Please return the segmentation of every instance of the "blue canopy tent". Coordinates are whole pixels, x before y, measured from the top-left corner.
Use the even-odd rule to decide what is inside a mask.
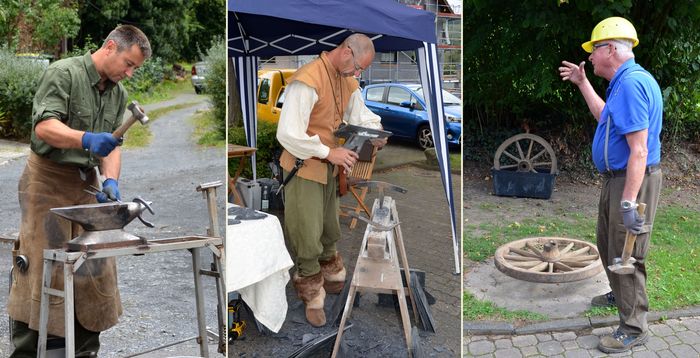
[[[391,0],[228,0],[228,54],[235,69],[248,145],[252,147],[256,146],[257,129],[256,106],[258,58],[262,56],[316,55],[333,49],[349,35],[356,32],[363,33],[372,38],[376,52],[386,52],[416,50],[418,64],[432,132],[451,219],[454,255],[455,273],[461,273],[455,206],[452,197],[453,191],[450,179],[450,164],[445,129],[441,82],[437,58],[435,22],[435,14],[412,8]],[[255,157],[252,157],[253,176],[255,176]]]

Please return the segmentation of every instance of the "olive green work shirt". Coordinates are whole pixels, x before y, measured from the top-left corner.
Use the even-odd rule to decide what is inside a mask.
[[[121,124],[127,101],[127,93],[123,86],[108,80],[104,91],[100,92],[98,88],[100,77],[89,52],[84,55],[60,60],[55,62],[48,67],[42,76],[33,101],[32,124],[33,128],[40,122],[49,118],[56,118],[71,128],[82,131],[99,132],[112,132]],[[61,164],[72,165],[84,168],[90,168],[99,165],[99,158],[84,149],[62,149],[53,147],[36,137],[36,133],[32,129],[31,138],[31,148],[35,153]]]

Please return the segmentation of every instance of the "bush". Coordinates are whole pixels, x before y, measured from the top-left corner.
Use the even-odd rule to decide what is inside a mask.
[[[31,118],[33,98],[44,68],[40,63],[25,59],[17,58],[13,52],[0,48],[0,83],[0,128],[0,136],[27,139],[31,133]]]
[[[147,59],[144,63],[134,74],[131,78],[124,79],[121,82],[125,87],[129,94],[137,94],[135,93],[147,94],[151,93],[154,88],[163,81],[165,69],[162,59],[157,57]]]
[[[257,165],[257,178],[271,177],[272,173],[268,165],[269,162],[277,162],[282,151],[282,147],[276,139],[277,124],[263,121],[258,121],[257,149],[256,153]],[[244,127],[232,126],[229,131],[229,143],[243,145],[247,145]],[[231,175],[235,173],[239,164],[239,158],[229,159],[229,172]],[[248,178],[252,178],[252,171],[249,162],[241,175]]]
[[[226,71],[227,51],[225,42],[222,38],[218,38],[213,41],[213,45],[208,49],[206,54],[203,59],[207,64],[208,68],[205,81],[204,92],[210,96],[214,109],[214,116],[217,122],[217,128],[224,138],[226,131]]]

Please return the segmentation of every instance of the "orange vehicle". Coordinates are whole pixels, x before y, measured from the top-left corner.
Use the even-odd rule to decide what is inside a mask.
[[[289,79],[294,73],[296,69],[275,69],[273,70],[262,70],[258,71],[257,115],[259,120],[275,123],[279,121],[280,114],[284,101],[284,91]]]

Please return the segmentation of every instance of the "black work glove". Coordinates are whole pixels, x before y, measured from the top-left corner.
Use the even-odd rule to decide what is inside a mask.
[[[636,235],[640,234],[643,226],[645,222],[645,218],[638,213],[636,208],[631,208],[627,209],[621,209],[621,213],[623,218],[623,223],[626,229],[631,233]]]
[[[97,193],[96,196],[98,202],[103,203],[115,201],[120,201],[121,199],[117,180],[109,178],[103,182],[103,187],[102,192]]]

